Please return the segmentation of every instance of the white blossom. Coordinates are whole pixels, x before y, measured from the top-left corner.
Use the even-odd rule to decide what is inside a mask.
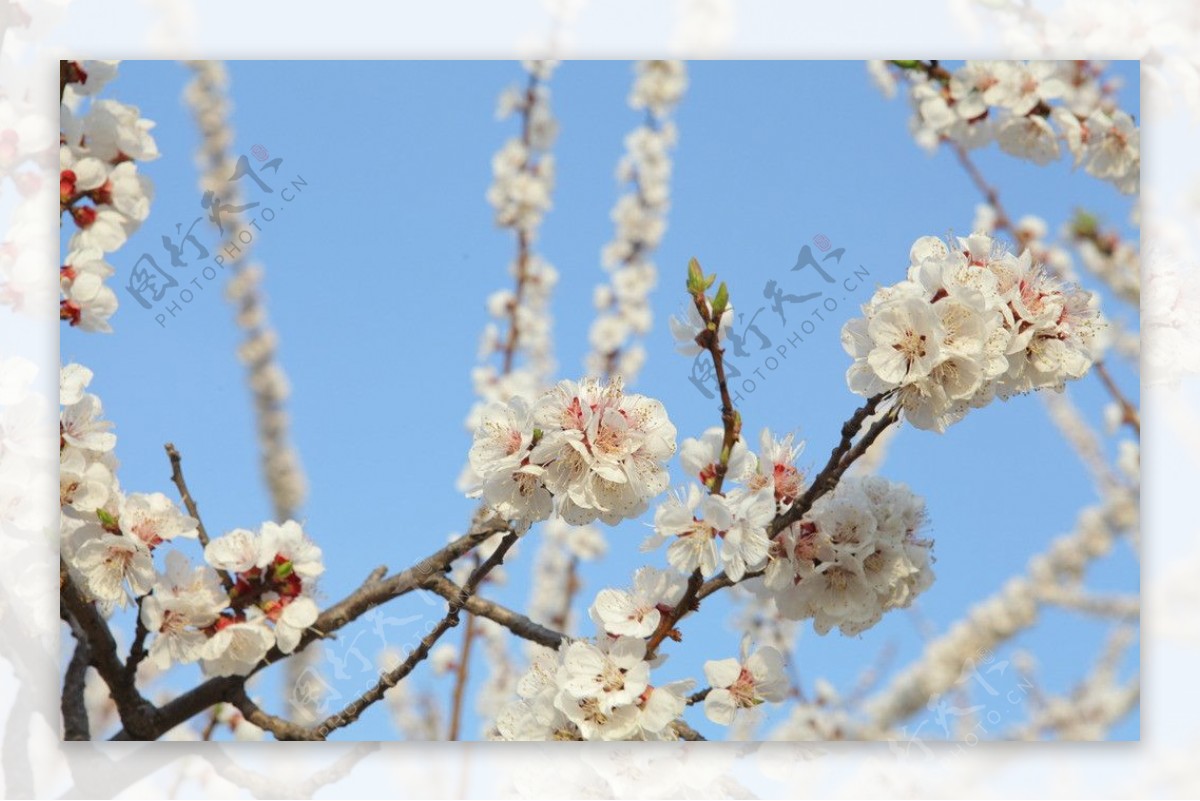
[[[805,444],[802,440],[797,443],[794,434],[790,433],[781,438],[775,438],[769,428],[764,428],[760,433],[760,452],[755,459],[752,473],[744,478],[747,488],[752,492],[768,488],[772,491],[780,511],[791,505],[802,493],[805,487],[804,473],[796,466],[796,461],[803,452]]]
[[[632,588],[628,591],[612,589],[600,590],[589,612],[596,626],[611,635],[633,637],[648,637],[656,631],[662,618],[663,611],[672,609],[682,596],[686,585],[685,577],[672,571],[665,571],[646,566],[638,569],[634,574]]]
[[[704,701],[705,714],[711,721],[723,725],[732,723],[737,710],[754,707],[764,702],[780,702],[787,697],[788,683],[784,668],[784,656],[774,647],[764,646],[749,654],[749,637],[743,639],[741,658],[705,661],[704,671],[711,688]]]
[[[275,642],[275,637],[261,612],[253,610],[245,620],[235,620],[231,618],[221,618],[218,622],[216,631],[207,641],[201,651],[202,665],[205,675],[218,676],[247,675],[258,666]]]
[[[722,427],[710,427],[699,439],[687,438],[680,445],[680,463],[688,477],[697,480],[703,485],[708,485],[716,475],[717,468],[721,461],[725,433]],[[725,476],[732,481],[743,481],[753,469],[754,459],[742,438],[738,437],[734,442],[727,460]]]
[[[71,564],[83,578],[86,592],[98,601],[123,607],[133,598],[141,597],[151,591],[155,578],[155,571],[149,548],[140,541],[128,536],[111,533],[92,523],[78,530],[75,535],[78,545],[71,555]]]
[[[682,316],[672,316],[669,320],[671,332],[676,342],[676,350],[685,356],[696,356],[704,350],[696,341],[696,337],[707,327],[694,303],[689,302],[685,308]],[[728,304],[722,313],[717,325],[716,331],[718,342],[723,341],[727,334],[727,330],[734,320],[734,308],[732,304]]]
[[[152,549],[164,541],[180,536],[187,538],[196,538],[198,534],[196,519],[182,513],[176,505],[162,493],[130,493],[124,497],[118,507],[118,523],[122,532]]]
[[[601,636],[597,642],[580,640],[563,644],[558,650],[541,649],[533,656],[529,669],[516,684],[517,697],[498,712],[492,739],[508,740],[669,740],[678,738],[674,725],[687,706],[687,694],[695,684],[691,679],[656,685],[650,683],[650,664],[644,660],[646,643],[640,638]]]
[[[209,635],[203,630],[213,625],[229,600],[215,571],[205,566],[193,568],[180,551],[172,550],[166,557],[166,572],[159,575],[151,594],[142,601],[141,618],[148,631],[154,634],[150,645],[148,658],[160,668],[165,670],[172,664],[190,663],[200,659]]]

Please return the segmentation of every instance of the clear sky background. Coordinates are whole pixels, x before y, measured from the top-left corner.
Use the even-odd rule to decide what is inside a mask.
[[[495,227],[485,197],[492,155],[516,126],[494,120],[495,96],[524,73],[509,62],[235,62],[230,65],[239,152],[260,144],[282,161],[277,185],[300,176],[308,184],[288,203],[248,190],[279,213],[254,242],[254,255],[266,266],[268,306],[294,392],[288,408],[311,489],[303,514],[305,529],[325,551],[324,603],[344,597],[378,564],[402,569],[463,529],[475,505],[453,488],[471,439],[462,421],[473,400],[470,378],[489,293],[508,285],[513,236]],[[905,100],[884,100],[859,62],[697,62],[689,65],[690,87],[676,116],[680,133],[668,234],[656,258],[661,271],[647,367],[633,389],[663,400],[683,439],[719,423],[719,410],[687,381],[691,360],[675,354],[665,318],[682,307],[684,266],[692,255],[729,282],[735,306],[756,310],[768,279],[798,293],[824,289],[815,275],[789,272],[801,247],[821,233],[846,251],[838,278],[862,267],[870,274],[855,291],[825,292],[839,304],[740,405],[747,432],[795,430],[809,442],[803,463],[818,468],[859,399],[846,389],[839,329],[878,284],[902,280],[911,242],[921,235],[969,234],[979,196],[949,152],[929,156],[910,140]],[[234,353],[239,336],[217,279],[163,327],[120,288],[137,256],[202,213],[193,156],[199,140],[180,92],[191,74],[175,62],[124,62],[107,95],[138,106],[151,119],[163,158],[143,167],[157,187],[151,218],[113,259],[121,305],[109,336],[63,330],[62,359],[90,365],[108,417],[116,422],[123,489],[174,494],[162,443],[175,442],[210,534],[257,525],[271,514],[259,470],[249,393]],[[912,611],[895,611],[859,638],[804,633],[792,658],[807,693],[821,676],[848,694],[886,650],[885,674],[903,666],[976,601],[996,591],[1096,498],[1090,478],[1034,396],[975,411],[944,435],[904,428],[894,442],[881,474],[906,483],[926,499],[938,578]],[[620,191],[613,175],[625,135],[641,118],[625,104],[633,73],[629,62],[569,62],[552,77],[553,109],[560,122],[557,189],[537,247],[562,275],[553,301],[560,377],[580,376],[602,246],[613,236],[609,212]],[[1132,200],[1063,162],[1041,169],[991,148],[975,156],[1012,215],[1037,214],[1056,228],[1083,206],[1129,237]],[[1052,612],[1015,643],[1039,655],[1038,681],[1047,692],[1065,692],[1101,650],[1106,626],[1078,616]],[[413,644],[441,609],[415,596],[385,607],[402,625],[348,628],[327,650],[346,661],[343,679],[325,662],[326,677],[346,701],[374,680],[350,653],[352,642],[367,655]],[[702,661],[736,655],[740,635],[729,624],[732,608],[723,597],[683,624],[685,635],[656,679],[703,678]],[[639,554],[649,516],[608,530],[609,558],[584,567],[577,619],[601,587],[626,585],[637,565],[665,565],[665,552]],[[535,530],[508,561],[507,584],[485,594],[523,609],[539,537]],[[1123,545],[1088,577],[1092,587],[1137,590],[1137,561]],[[396,734],[381,704],[338,739],[393,739]],[[1021,721],[1002,696],[1016,681],[1008,671],[994,699],[976,685],[975,699],[1001,714],[989,737]],[[1107,396],[1091,376],[1070,389],[1096,423]],[[758,318],[764,333],[781,343],[808,311],[798,308],[786,327],[768,310]],[[1124,80],[1121,107],[1138,110],[1137,64],[1111,66]],[[274,667],[254,689],[272,712],[284,708]],[[414,680],[448,703],[452,682],[425,669]],[[944,734],[932,711],[915,718],[926,738]],[[1137,376],[1117,362],[1113,371],[1127,392],[1137,394]],[[182,690],[199,671],[180,667],[164,687]],[[697,708],[687,719],[706,735],[721,736]],[[1139,736],[1136,713],[1113,732],[1121,740]],[[485,722],[470,708],[463,732],[477,736]],[[1132,311],[1106,296],[1105,310],[1129,319]],[[473,691],[487,674],[482,658],[472,666]]]

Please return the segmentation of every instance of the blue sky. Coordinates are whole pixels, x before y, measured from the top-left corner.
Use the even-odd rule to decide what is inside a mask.
[[[303,181],[289,203],[249,191],[278,214],[256,237],[253,254],[265,264],[268,305],[294,392],[289,407],[311,490],[303,515],[306,530],[325,549],[327,569],[320,588],[326,602],[341,598],[379,564],[403,568],[464,528],[474,504],[453,489],[471,439],[461,424],[472,401],[470,378],[487,295],[506,284],[513,237],[495,227],[485,197],[492,155],[515,127],[493,117],[497,93],[523,77],[518,64],[505,62],[235,62],[230,65],[239,152],[258,144],[282,160],[278,182]],[[907,104],[882,98],[859,62],[697,62],[689,65],[691,86],[676,116],[680,134],[668,232],[657,259],[660,269],[649,363],[634,389],[663,400],[683,439],[720,422],[718,409],[687,381],[691,361],[675,354],[664,320],[682,307],[684,266],[692,255],[728,282],[736,306],[756,310],[768,279],[801,293],[823,290],[818,277],[789,272],[801,247],[820,234],[846,249],[838,279],[861,273],[854,289],[825,292],[838,306],[739,404],[748,432],[797,430],[809,443],[803,461],[819,467],[859,399],[846,389],[838,331],[876,285],[903,279],[909,245],[919,236],[969,233],[979,195],[948,151],[928,157],[907,134]],[[848,692],[885,647],[899,667],[920,651],[924,629],[940,633],[973,602],[995,591],[1096,497],[1088,475],[1033,396],[976,411],[945,435],[903,429],[882,472],[925,496],[934,537],[937,580],[913,612],[897,611],[858,639],[805,633],[792,657],[808,691],[818,675]],[[203,289],[163,326],[121,289],[113,336],[62,331],[62,359],[92,366],[109,417],[116,422],[123,488],[173,494],[162,443],[175,442],[210,533],[257,525],[271,513],[258,471],[252,413],[221,280],[206,282],[195,270]],[[598,251],[613,233],[608,213],[619,192],[613,174],[624,136],[641,118],[625,105],[632,73],[629,62],[568,62],[552,78],[553,108],[561,122],[555,206],[543,227],[538,249],[562,274],[554,305],[559,375],[578,378],[587,343],[592,288],[602,277]],[[137,105],[154,121],[162,159],[144,166],[157,188],[150,220],[111,260],[123,282],[135,259],[202,213],[193,160],[197,137],[180,93],[190,73],[173,62],[124,62],[107,95]],[[1013,215],[1041,215],[1054,229],[1085,206],[1130,237],[1130,199],[1062,162],[1041,169],[990,148],[975,157]],[[1065,691],[1102,646],[1105,627],[1079,617],[1053,613],[1017,642],[1040,656],[1039,680],[1047,691]],[[672,647],[661,678],[702,677],[702,661],[735,655],[739,638],[723,599],[684,624],[685,641]],[[609,558],[584,568],[579,613],[603,586],[624,586],[638,564],[665,564],[664,554],[639,554],[645,521],[632,521],[608,532]],[[522,608],[539,535],[533,533],[510,561],[507,586],[487,589],[499,601]],[[386,629],[389,646],[410,644],[440,612],[417,597],[389,605],[389,615],[422,620]],[[1124,548],[1092,572],[1092,585],[1132,591],[1138,586],[1138,565]],[[347,734],[356,739],[390,739],[396,735],[379,707]],[[1094,377],[1070,389],[1095,421],[1107,397]],[[352,657],[335,689],[350,697],[372,681]],[[1112,65],[1125,80],[1121,106],[1138,109],[1137,64]],[[256,687],[269,709],[281,709],[275,668]],[[777,345],[793,330],[767,310],[758,320]],[[417,681],[448,701],[451,685],[424,672]],[[1137,375],[1114,363],[1117,380],[1136,396]],[[358,646],[371,655],[383,643],[365,626]],[[198,672],[185,667],[166,686],[181,688]],[[696,709],[688,718],[698,729],[720,736]],[[330,650],[344,655],[357,630],[351,628]],[[1136,714],[1114,735],[1137,738]],[[482,723],[471,709],[463,731],[474,736]],[[1130,311],[1106,296],[1105,309],[1127,317]],[[481,660],[472,666],[477,683],[487,671]]]

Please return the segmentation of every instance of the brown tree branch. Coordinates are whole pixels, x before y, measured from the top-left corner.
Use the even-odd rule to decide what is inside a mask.
[[[814,479],[803,495],[785,512],[775,518],[768,532],[772,537],[799,520],[809,511],[816,500],[834,488],[844,473],[878,438],[886,429],[898,420],[899,408],[893,407],[875,422],[854,446],[853,440],[867,419],[874,415],[887,396],[886,392],[871,397],[843,424],[840,440],[832,451],[826,464]]]
[[[719,460],[714,467],[714,474],[706,485],[712,495],[721,495],[733,449],[740,436],[742,419],[735,408],[729,391],[723,357],[725,352],[720,343],[720,320],[728,308],[728,292],[723,282],[711,304],[706,294],[707,282],[698,262],[694,259],[689,263],[688,286],[696,309],[705,326],[695,339],[696,344],[710,353],[721,399],[721,418],[724,432]],[[658,627],[648,639],[645,656],[648,661],[653,658],[662,642],[669,637],[675,639],[679,637],[676,625],[682,617],[698,608],[697,594],[704,582],[702,571],[698,568],[689,576],[686,588],[679,601],[669,613],[662,616]]]
[[[67,614],[75,621],[88,644],[91,662],[110,689],[110,694],[117,708],[123,724],[137,738],[156,738],[163,732],[156,732],[153,725],[156,711],[153,705],[139,694],[134,682],[134,676],[125,670],[125,665],[118,656],[116,642],[109,627],[92,602],[86,600],[72,579],[65,563],[60,560],[60,603]]]
[[[515,611],[477,595],[471,595],[465,603],[464,610],[471,614],[489,619],[503,626],[519,637],[549,648],[556,649],[569,638],[565,633],[548,628]],[[441,576],[435,576],[428,580],[423,587],[449,600],[462,592],[461,588],[453,582]]]
[[[73,619],[71,625],[76,644],[72,657],[66,669],[64,679],[61,706],[63,721],[63,741],[83,741],[90,740],[90,725],[84,697],[87,670],[90,665],[90,649],[87,637]]]
[[[377,606],[421,587],[424,581],[447,570],[452,562],[494,534],[508,531],[508,524],[494,516],[480,515],[473,530],[407,569],[384,579],[385,569],[376,569],[360,587],[322,613],[301,639],[297,651],[316,639],[328,636]],[[146,707],[133,725],[124,713],[121,717],[124,727],[113,739],[156,739],[177,725],[219,702],[228,701],[249,676],[214,677],[156,709],[139,696]],[[274,647],[250,675],[287,656]],[[108,682],[108,676],[101,670],[101,674]]]
[[[706,738],[692,728],[685,722],[681,720],[676,720],[671,725],[681,740],[690,741],[706,741]]]
[[[1138,409],[1123,393],[1112,377],[1103,361],[1097,361],[1092,367],[1109,393],[1120,408],[1122,415],[1121,422],[1129,426],[1140,439],[1140,414]]]
[[[459,593],[450,600],[448,612],[399,666],[383,674],[377,683],[338,712],[313,727],[299,726],[267,713],[252,702],[241,686],[234,694],[232,701],[250,722],[272,732],[279,740],[324,740],[331,732],[355,722],[367,708],[384,697],[387,691],[408,675],[424,659],[441,636],[458,624],[461,612],[486,575],[502,562],[505,555],[517,541],[518,535],[510,533],[504,537],[494,553],[475,569]]]
[[[1006,211],[1001,202],[998,191],[990,185],[974,163],[964,145],[956,141],[950,143],[960,164],[966,172],[968,176],[995,212],[995,218],[994,225],[997,230],[1007,231],[1019,240],[1020,236],[1015,229],[1011,218]],[[1024,242],[1018,242],[1023,246]]]

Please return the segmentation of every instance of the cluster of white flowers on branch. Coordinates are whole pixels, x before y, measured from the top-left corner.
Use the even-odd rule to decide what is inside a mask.
[[[995,140],[1004,151],[1042,165],[1061,157],[1060,139],[1076,164],[1093,176],[1112,182],[1123,194],[1137,193],[1140,177],[1140,132],[1130,115],[1117,107],[1113,95],[1117,84],[1104,78],[1102,63],[1087,61],[968,61],[953,73],[935,61],[904,60],[888,62],[871,62],[872,75],[891,93],[896,82],[889,69],[897,69],[910,84],[909,99],[915,111],[910,126],[917,143],[932,151],[940,142],[949,141],[967,148],[981,147]]]
[[[212,626],[212,634],[204,653],[204,670],[209,675],[244,675],[256,666],[271,647],[277,646],[282,653],[294,652],[304,631],[316,621],[318,610],[313,597],[314,581],[324,570],[321,549],[310,541],[296,522],[288,521],[281,525],[271,522],[263,523],[258,533],[237,529],[210,542],[205,549],[205,558],[212,567],[224,571],[234,579],[228,593],[229,605]]]
[[[697,607],[702,593],[768,573],[781,596],[799,592],[803,597],[782,602],[795,617],[816,617],[819,632],[838,624],[852,634],[874,623],[886,609],[907,605],[931,582],[927,542],[914,538],[924,509],[907,490],[870,478],[837,496],[837,501],[813,504],[795,460],[803,450],[790,435],[781,439],[764,430],[761,456],[752,455],[740,436],[741,418],[732,405],[725,381],[720,322],[729,307],[729,289],[722,283],[711,298],[707,292],[716,281],[691,260],[687,283],[698,321],[691,334],[697,347],[711,352],[721,392],[723,425],[682,443],[682,466],[693,480],[685,494],[673,495],[657,509],[649,549],[670,539],[668,571],[646,566],[635,573],[631,589],[602,589],[588,611],[599,632],[595,640],[573,642],[540,656],[517,688],[519,697],[498,717],[495,736],[501,739],[658,739],[685,736],[678,714],[703,698],[708,719],[727,726],[737,710],[784,699],[789,692],[780,651],[766,645],[751,656],[747,640],[740,659],[709,661],[704,668],[712,686],[693,698],[685,697],[695,682],[688,680],[652,686],[649,672],[664,662],[657,649],[666,637],[680,638],[675,623]],[[519,466],[535,463],[544,425],[569,421],[571,430],[594,428],[579,415],[601,410],[595,387],[581,399],[578,385],[564,381],[550,404],[556,414],[533,421],[524,407],[496,409],[492,423],[480,427],[471,458],[498,464],[507,482]],[[575,460],[598,451],[592,444],[603,440],[598,426],[595,434],[573,436]],[[834,455],[837,470],[864,413]],[[792,510],[810,515],[787,528]],[[723,564],[722,576],[703,583]],[[821,483],[838,484],[831,471]],[[612,420],[623,431],[627,420]]]
[[[932,541],[917,536],[924,517],[924,503],[905,486],[879,477],[844,477],[834,490],[818,499],[801,520],[781,532],[772,543],[772,558],[766,568],[763,584],[783,618],[798,620],[812,618],[817,632],[823,634],[836,626],[844,635],[855,635],[876,624],[887,610],[909,607],[917,595],[932,585],[934,576],[930,567]]]
[[[150,132],[155,123],[140,116],[139,109],[108,99],[94,98],[115,74],[117,61],[64,61],[60,63],[61,123],[59,156],[60,168],[60,215],[68,213],[75,230],[67,244],[60,272],[60,319],[86,331],[111,332],[109,320],[119,305],[114,291],[103,282],[115,272],[104,256],[119,249],[148,216],[153,188],[148,178],[138,170],[138,163],[157,159],[160,153]]]
[[[290,418],[284,406],[290,394],[289,381],[277,356],[278,335],[271,326],[262,289],[263,265],[249,261],[249,245],[239,239],[240,205],[236,183],[229,180],[238,168],[233,153],[234,132],[230,123],[232,108],[227,94],[229,78],[224,64],[216,61],[187,62],[195,75],[183,93],[201,136],[197,160],[200,171],[200,188],[217,196],[222,205],[225,233],[220,248],[233,275],[226,288],[226,297],[236,310],[235,321],[244,334],[237,355],[246,367],[255,410],[262,472],[270,494],[275,518],[281,521],[295,517],[307,494],[307,483],[300,457],[290,438]]]
[[[155,582],[155,573],[151,550],[176,536],[197,537],[196,520],[183,514],[163,494],[123,494],[116,477],[115,438],[111,423],[103,418],[102,402],[96,395],[86,392],[93,372],[75,363],[62,368],[60,380],[60,463],[61,547],[66,564],[72,569],[89,598],[99,603],[106,614],[147,593]]]
[[[738,710],[752,708],[766,702],[782,702],[788,696],[789,688],[784,668],[785,659],[780,651],[771,646],[763,646],[753,653],[749,653],[750,637],[743,637],[740,658],[707,661],[703,669],[711,687],[704,695],[705,714],[713,722],[724,725],[731,725]]]
[[[512,740],[657,740],[678,738],[678,731],[673,725],[688,703],[686,696],[695,682],[688,680],[655,686],[650,683],[651,663],[646,661],[646,642],[641,638],[601,636],[596,642],[574,641],[555,651],[546,650],[536,658],[518,686],[519,699],[506,706],[497,719],[495,739]]]
[[[645,111],[645,122],[625,138],[625,153],[617,168],[617,179],[631,188],[617,200],[611,215],[617,231],[614,238],[603,250],[602,261],[611,278],[595,288],[594,301],[597,313],[588,338],[592,349],[585,364],[590,376],[621,376],[632,383],[645,360],[644,348],[633,340],[648,333],[654,320],[648,298],[657,283],[657,269],[651,258],[665,233],[670,197],[671,151],[677,141],[677,130],[669,116],[687,89],[686,67],[680,61],[639,61],[629,102],[632,108]]]
[[[239,529],[209,542],[198,518],[184,513],[162,493],[123,493],[116,478],[116,436],[103,416],[100,398],[85,391],[93,374],[78,364],[65,365],[61,373],[60,454],[61,533],[63,561],[85,599],[96,602],[105,614],[136,601],[140,609],[139,624],[147,635],[154,635],[148,654],[134,649],[133,664],[147,655],[158,669],[201,660],[206,675],[245,675],[255,668],[272,646],[287,654],[295,649],[305,629],[317,619],[317,607],[312,597],[313,581],[323,570],[320,549],[309,541],[296,522],[264,523],[258,534]],[[207,564],[194,568],[178,549],[168,552],[163,572],[156,571],[154,557],[164,543],[179,537],[202,540]],[[168,446],[178,481],[178,454]]]
[[[1046,388],[1060,390],[1067,381],[1083,376],[1092,364],[1094,339],[1101,324],[1096,295],[1062,282],[1033,260],[1029,249],[1016,256],[987,234],[979,233],[945,242],[932,236],[919,239],[912,246],[907,280],[878,290],[863,307],[864,317],[851,320],[842,329],[842,345],[855,360],[846,376],[851,390],[865,396],[893,392],[907,419],[919,428],[943,431],[973,408],[983,407],[994,399]]]
[[[591,378],[578,382],[565,380],[542,395],[532,407],[521,397],[485,408],[469,456],[471,467],[482,479],[482,487],[473,493],[505,518],[527,524],[548,518],[554,513],[577,526],[599,518],[610,524],[644,513],[650,499],[664,492],[670,480],[664,463],[676,452],[675,429],[660,401],[624,391],[619,378],[605,385]]]

